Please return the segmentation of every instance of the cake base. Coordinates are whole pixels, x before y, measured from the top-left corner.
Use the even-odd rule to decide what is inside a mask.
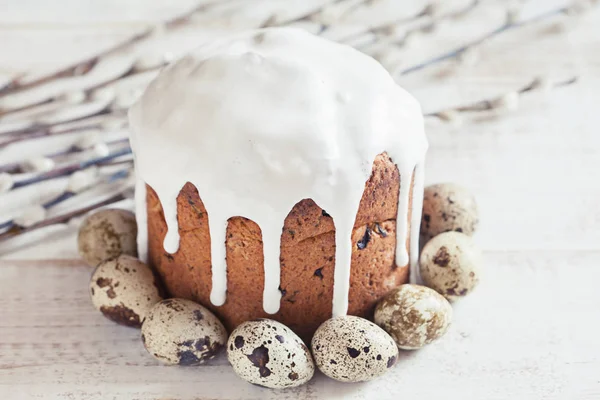
[[[277,314],[266,314],[262,301],[264,281],[262,244],[260,227],[251,220],[241,217],[230,218],[227,230],[226,250],[227,272],[227,300],[222,306],[215,306],[209,301],[212,281],[209,224],[210,215],[205,208],[195,187],[188,182],[182,189],[177,199],[177,209],[180,239],[179,251],[170,255],[162,248],[167,229],[161,204],[155,192],[148,186],[147,195],[149,263],[158,272],[171,296],[193,300],[212,310],[230,331],[244,321],[263,317],[275,319],[287,325],[305,340],[309,340],[319,325],[331,317],[333,294],[335,259],[335,229],[333,219],[310,199],[303,199],[292,208],[283,225],[281,240],[281,305]],[[385,152],[374,159],[372,176],[366,183],[352,235],[353,248],[348,310],[349,314],[370,318],[377,301],[393,288],[408,281],[409,266],[396,266],[395,261],[397,207],[400,181],[398,169]],[[412,181],[408,218],[410,228],[412,201]]]

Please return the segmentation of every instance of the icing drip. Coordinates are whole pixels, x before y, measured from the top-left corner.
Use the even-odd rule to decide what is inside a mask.
[[[213,304],[217,306],[224,305],[226,298],[226,284],[227,278],[226,255],[226,248],[225,244],[227,225],[227,217],[216,214],[212,217],[209,213],[209,226],[211,241],[212,286],[210,299]]]
[[[333,315],[343,315],[347,312],[352,249],[351,234],[366,182],[370,177],[374,158],[385,150],[397,165],[401,175],[397,224],[397,263],[401,266],[408,264],[406,242],[411,177],[417,163],[422,160],[427,148],[421,111],[417,102],[395,83],[387,71],[373,59],[347,46],[332,43],[300,30],[285,28],[271,28],[238,35],[201,48],[163,70],[129,112],[139,179],[148,183],[156,192],[163,207],[168,231],[164,243],[165,250],[172,253],[178,250],[177,195],[187,181],[196,186],[208,212],[211,243],[212,279],[211,302],[218,306],[225,302],[227,289],[226,242],[227,219],[241,215],[256,222],[262,230],[264,262],[263,309],[269,313],[277,312],[280,305],[280,243],[283,224],[288,213],[299,200],[310,198],[332,216],[336,229]]]
[[[147,216],[146,193],[146,185],[144,181],[138,177],[136,177],[135,192],[135,212],[138,228],[137,240],[138,256],[141,261],[147,263],[148,261],[148,239]]]
[[[177,216],[177,197],[183,185],[174,185],[172,180],[168,185],[160,185],[158,190],[152,185],[161,201],[164,216],[167,227],[167,231],[163,243],[164,250],[169,253],[172,254],[176,253],[179,247],[179,230]]]
[[[408,214],[412,176],[415,165],[411,170],[399,169],[400,177],[400,187],[398,201],[396,223],[396,266],[406,266],[409,262],[409,257],[406,242],[407,242],[408,228]]]
[[[410,282],[420,284],[421,282],[419,264],[419,257],[420,251],[419,241],[421,220],[423,204],[424,182],[424,159],[415,167],[414,177],[412,202],[411,219],[410,244]]]
[[[264,261],[264,283],[263,306],[264,311],[271,314],[275,313],[279,310],[281,297],[281,292],[279,291],[280,279],[280,243],[283,220],[278,221],[274,221],[270,224],[264,224],[265,228],[261,228],[262,234]]]
[[[355,212],[351,214],[352,218],[350,219],[346,216],[339,216],[337,219],[332,213],[336,229],[336,235],[335,239],[336,243],[334,279],[334,292],[332,310],[333,317],[346,315],[348,307],[348,303],[350,283],[350,270],[352,250],[352,243],[351,239],[355,216],[358,210],[358,203]]]

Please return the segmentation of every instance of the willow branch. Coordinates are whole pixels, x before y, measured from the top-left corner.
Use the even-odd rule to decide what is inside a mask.
[[[78,147],[74,145],[68,148],[68,149],[41,156],[47,158],[54,160],[58,158],[75,154],[82,153],[90,149]],[[12,174],[26,172],[22,170],[22,163],[16,162],[11,162],[11,163],[0,165],[0,173],[10,173]],[[126,143],[129,139],[120,139],[104,142],[107,145],[113,145],[117,144]]]
[[[9,230],[1,234],[0,235],[0,242],[4,241],[11,238],[55,224],[68,222],[70,220],[75,217],[83,215],[95,209],[109,205],[127,198],[123,193],[118,193],[110,198],[83,208],[58,216],[46,219],[38,223],[27,228],[24,228],[14,224]]]
[[[481,100],[473,103],[431,113],[425,114],[426,117],[434,117],[447,122],[453,122],[457,117],[457,113],[474,112],[480,112],[493,110],[512,109],[518,107],[518,101],[520,96],[529,93],[568,86],[574,84],[578,81],[578,77],[574,76],[566,80],[550,83],[541,78],[536,78],[526,85],[515,91],[508,92],[500,96],[494,98]]]
[[[490,39],[507,31],[540,22],[557,15],[565,14],[569,11],[569,7],[561,7],[536,16],[524,21],[508,21],[504,24],[481,37],[469,43],[448,52],[407,68],[400,71],[398,75],[406,75],[426,68],[438,64],[443,61],[459,57],[464,53],[469,50],[480,45]]]
[[[47,210],[70,199],[78,194],[90,189],[92,188],[89,186],[84,189],[86,190],[78,191],[71,190],[68,188],[63,192],[55,197],[43,203],[42,203],[41,207]],[[113,183],[128,177],[130,173],[130,169],[128,168],[116,172],[104,179],[104,182],[109,183]],[[0,223],[0,230],[9,230],[13,229],[14,230],[17,225],[14,219],[13,219]],[[25,227],[21,226],[20,228],[24,229]]]
[[[14,191],[14,189],[49,180],[69,175],[74,172],[112,160],[125,155],[131,154],[132,152],[130,147],[126,147],[108,155],[103,157],[99,157],[63,167],[44,173],[25,180],[15,182],[12,188]]]
[[[392,28],[396,25],[412,21],[431,15],[432,11],[431,9],[432,3],[423,8],[420,12],[410,17],[403,17],[386,23],[382,25],[373,27],[357,33],[343,39],[343,41],[352,40],[367,33],[375,34],[382,31]],[[480,4],[480,0],[474,0],[463,8],[440,16],[435,20],[438,21],[452,19],[456,19],[464,16],[473,10]],[[424,30],[420,27],[411,30],[407,32],[407,35],[418,30]]]
[[[102,128],[104,122],[99,122],[89,123],[89,125],[84,124],[79,126],[60,129],[62,125],[66,125],[75,122],[85,123],[86,120],[101,116],[112,116],[119,117],[124,116],[123,110],[111,110],[110,107],[96,113],[88,115],[82,118],[77,118],[57,123],[47,124],[38,124],[24,129],[7,132],[1,136],[10,136],[10,138],[1,142],[0,143],[0,149],[11,144],[38,138],[47,136],[51,136],[64,134],[98,128]]]
[[[49,75],[41,76],[40,78],[30,81],[25,81],[27,75],[23,75],[16,78],[3,88],[0,89],[0,95],[4,95],[33,87],[58,78],[83,75],[91,70],[101,57],[117,52],[150,36],[153,31],[154,27],[148,27],[141,32],[110,48],[77,63],[66,67]],[[204,4],[193,8],[180,15],[176,16],[165,23],[165,29],[172,29],[180,26],[184,23],[196,12],[205,8],[208,5]]]

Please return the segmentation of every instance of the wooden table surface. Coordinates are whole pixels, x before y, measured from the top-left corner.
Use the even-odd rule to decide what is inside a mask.
[[[464,65],[449,61],[407,76],[397,75],[398,82],[418,97],[427,113],[516,90],[541,73],[561,79],[577,76],[579,82],[540,94],[522,95],[518,109],[504,114],[473,113],[458,127],[432,119],[426,120],[430,147],[426,168],[426,182],[456,182],[471,188],[480,203],[482,223],[475,239],[485,252],[485,274],[478,290],[456,305],[453,326],[443,339],[418,352],[403,352],[395,369],[377,381],[361,384],[340,384],[318,374],[308,385],[280,392],[256,387],[239,380],[223,356],[205,367],[190,368],[162,366],[145,352],[137,330],[114,325],[93,309],[86,289],[91,270],[76,258],[75,225],[65,225],[11,244],[0,244],[0,399],[412,399],[557,399],[600,399],[600,228],[600,11],[593,10],[571,21],[553,20],[501,34],[480,46],[477,63]],[[64,57],[100,48],[195,2],[107,2],[88,9],[76,1],[53,2],[51,11],[43,1],[11,2],[0,14],[0,50],[9,56],[0,58],[0,78],[44,68]],[[486,1],[474,17],[442,25],[426,39],[403,52],[398,64],[410,65],[480,37],[505,17],[506,2]],[[536,15],[564,3],[557,1],[528,1],[522,12]],[[224,7],[225,20],[242,26],[242,17]],[[423,2],[409,1],[404,7],[422,8]],[[197,30],[218,28],[198,25]],[[254,1],[256,11],[264,3]]]

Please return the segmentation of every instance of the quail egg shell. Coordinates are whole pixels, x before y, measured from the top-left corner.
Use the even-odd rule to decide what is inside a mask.
[[[227,339],[227,333],[222,323],[206,308],[189,300],[173,298],[164,300],[156,304],[146,315],[141,327],[141,337],[147,351],[157,359],[167,364],[190,365],[198,365],[216,356],[225,346]]]
[[[102,262],[94,270],[90,283],[90,292],[93,305],[108,318],[119,324],[136,327],[140,327],[142,321],[150,309],[158,302],[162,300],[162,290],[152,270],[145,264],[133,257],[125,255]]]
[[[354,316],[342,316],[327,320],[316,331],[311,342],[311,346],[316,365],[323,374],[339,381],[350,382],[369,381],[382,375],[396,363],[398,356],[398,347],[392,338],[381,328],[368,320]]]
[[[307,382],[312,378],[315,369],[313,360],[307,347],[299,337],[290,329],[281,323],[268,319],[258,319],[242,323],[231,333],[227,346],[227,353],[228,359],[237,375],[248,382],[270,388],[282,388],[298,386]]]
[[[475,232],[479,221],[477,204],[473,195],[466,189],[458,185],[450,183],[445,183],[428,186],[424,189],[423,207],[421,229],[422,242],[425,243],[438,234],[449,231],[454,231],[461,232],[470,236]]]
[[[449,327],[452,317],[452,308],[449,302],[437,292],[427,287],[413,284],[404,284],[388,293],[377,305],[374,316],[374,322],[381,327],[392,336],[399,348],[407,350],[418,349],[443,336]]]
[[[479,284],[482,261],[481,253],[469,236],[458,232],[446,232],[435,237],[426,244],[421,254],[420,261],[420,269],[421,277],[425,285],[433,289],[451,301],[467,295]]]
[[[136,242],[137,230],[137,226],[135,216],[132,212],[119,209],[105,209],[97,212],[87,217],[81,224],[78,235],[78,247],[81,257],[85,260],[88,265],[95,267],[102,261],[124,254],[137,257],[137,246]]]

